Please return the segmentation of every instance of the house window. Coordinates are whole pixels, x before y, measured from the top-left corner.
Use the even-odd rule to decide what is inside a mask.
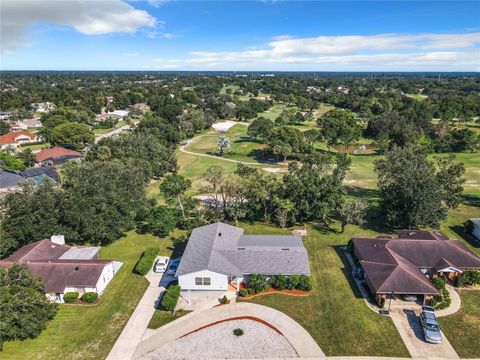
[[[209,277],[195,277],[195,285],[200,286],[210,286],[211,284],[211,278]]]

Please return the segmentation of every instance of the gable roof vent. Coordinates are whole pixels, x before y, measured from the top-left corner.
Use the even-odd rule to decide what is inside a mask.
[[[76,271],[80,270],[79,269],[78,265],[77,268],[76,266],[74,270]]]

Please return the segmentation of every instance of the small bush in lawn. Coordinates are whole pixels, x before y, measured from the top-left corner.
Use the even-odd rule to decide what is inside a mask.
[[[244,332],[242,329],[238,328],[237,328],[233,330],[233,334],[236,336],[241,336],[245,333]]]
[[[223,304],[228,304],[229,302],[228,298],[227,298],[225,294],[220,300],[220,303]]]
[[[153,265],[153,263],[157,255],[158,255],[159,249],[155,247],[149,247],[151,248],[147,248],[136,265],[134,269],[136,273],[141,275],[145,275],[149,272]]]
[[[63,295],[63,299],[65,303],[73,303],[78,299],[79,295],[79,293],[77,292],[68,292]]]
[[[309,276],[305,275],[300,275],[298,283],[296,287],[297,289],[305,291],[309,291],[312,290],[312,284],[311,279]]]
[[[287,278],[286,287],[288,289],[293,289],[297,288],[299,281],[299,276],[297,275],[292,275]]]
[[[286,287],[286,285],[287,279],[285,275],[276,275],[271,277],[271,284],[273,288],[280,290],[284,290]]]
[[[445,288],[445,280],[439,277],[432,279],[432,284],[439,290],[441,290]]]
[[[85,302],[86,303],[94,303],[98,298],[98,294],[94,292],[85,292],[81,297],[81,301]]]
[[[162,299],[161,304],[166,310],[173,311],[175,308],[180,294],[180,290],[181,290],[179,285],[173,285],[169,287],[168,287],[164,294]]]
[[[239,296],[241,297],[245,297],[249,295],[249,293],[247,289],[243,289],[239,291]]]

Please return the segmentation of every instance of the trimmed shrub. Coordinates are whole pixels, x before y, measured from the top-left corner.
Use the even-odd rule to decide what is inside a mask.
[[[86,303],[94,303],[98,298],[98,294],[94,292],[85,292],[81,297],[81,301],[82,301]]]
[[[226,295],[225,295],[219,300],[220,304],[228,304],[229,302],[228,297],[227,299]]]
[[[176,305],[177,304],[181,289],[179,285],[173,285],[169,287],[168,287],[163,296],[161,303],[162,307],[167,310],[172,311],[175,309]]]
[[[241,297],[245,297],[249,295],[249,293],[247,289],[243,289],[239,291],[239,296]]]
[[[256,273],[254,273],[249,276],[249,287],[255,292],[253,293],[258,293],[266,290],[269,286],[267,279],[264,275]]]
[[[285,275],[276,275],[271,277],[271,284],[273,288],[280,290],[284,290],[286,287],[287,279]]]
[[[79,293],[77,292],[68,292],[63,295],[63,299],[65,303],[73,303],[78,299],[79,295]]]
[[[237,328],[233,330],[233,334],[236,336],[241,336],[245,333],[244,332],[242,329],[238,328]]]
[[[432,284],[439,290],[441,290],[445,288],[445,280],[443,278],[437,277],[432,280]]]
[[[286,287],[288,289],[293,289],[297,288],[299,281],[299,276],[297,275],[292,275],[287,278]]]
[[[300,275],[298,283],[296,287],[297,289],[305,291],[309,291],[312,290],[312,284],[311,279],[309,276],[305,275]]]
[[[135,272],[140,275],[145,275],[149,272],[152,267],[156,257],[158,255],[159,249],[155,247],[149,247],[151,248],[147,248],[136,265],[134,269]]]
[[[480,271],[474,270],[468,270],[463,273],[463,283],[466,285],[470,286],[475,285],[479,285],[480,283]]]
[[[455,286],[458,287],[462,287],[462,286],[464,283],[464,274],[459,274],[456,279],[456,281]]]

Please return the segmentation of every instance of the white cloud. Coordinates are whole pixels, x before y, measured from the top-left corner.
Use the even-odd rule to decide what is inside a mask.
[[[29,44],[28,31],[31,26],[38,24],[53,24],[72,27],[77,31],[86,35],[97,35],[111,33],[133,33],[141,28],[148,27],[155,28],[158,23],[156,19],[145,11],[136,9],[130,5],[120,0],[105,0],[99,1],[77,0],[62,1],[48,0],[1,0],[1,47],[2,53],[6,53]]]
[[[264,49],[248,49],[243,51],[223,52],[213,52],[195,51],[190,53],[190,57],[184,60],[186,64],[195,64],[202,66],[219,63],[226,65],[230,64],[232,68],[249,64],[253,65],[266,64],[310,64],[347,65],[376,65],[387,67],[405,68],[409,66],[422,67],[443,67],[447,69],[453,67],[480,69],[480,32],[475,32],[455,34],[384,34],[365,36],[358,35],[342,36],[322,36],[311,38],[292,38],[285,35],[274,38]]]
[[[148,4],[152,6],[157,8],[169,2],[171,0],[147,0]]]
[[[146,31],[146,36],[151,39],[172,39],[177,37],[179,36],[170,33],[157,31],[155,30],[151,30],[153,31]]]

